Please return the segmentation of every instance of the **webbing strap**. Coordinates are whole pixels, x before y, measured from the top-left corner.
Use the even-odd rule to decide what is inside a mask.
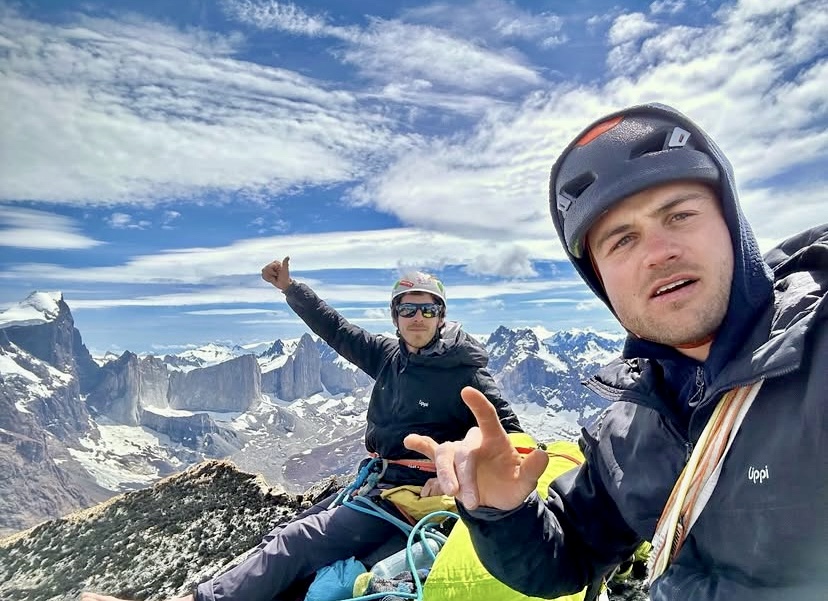
[[[418,460],[420,459],[384,459],[383,457],[382,461],[387,464],[392,464],[399,465],[423,471],[434,472],[436,473],[436,468],[432,460],[426,459]],[[379,455],[376,453],[370,453],[370,456],[379,460]]]
[[[760,381],[730,390],[721,398],[698,440],[688,461],[676,482],[657,525],[648,562],[649,579],[650,585],[663,573],[678,554],[690,530],[709,499],[717,483],[726,456],[747,412],[750,408],[764,381]]]

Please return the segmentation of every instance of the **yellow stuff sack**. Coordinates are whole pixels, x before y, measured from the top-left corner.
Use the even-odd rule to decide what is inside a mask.
[[[440,552],[424,585],[423,594],[423,601],[466,601],[470,599],[477,601],[535,601],[540,598],[526,596],[508,587],[489,574],[478,559],[472,545],[469,533],[462,521],[458,521]],[[546,499],[549,485],[553,479],[584,461],[584,457],[575,442],[557,441],[547,446],[550,461],[537,486],[540,495]],[[532,448],[537,445],[527,434],[509,434],[514,446],[520,448]],[[583,591],[577,594],[559,597],[557,601],[583,601],[585,593]]]
[[[429,514],[436,511],[457,511],[454,497],[447,495],[442,495],[426,497],[420,497],[421,486],[405,485],[381,491],[381,497],[392,502],[396,507],[414,523]]]

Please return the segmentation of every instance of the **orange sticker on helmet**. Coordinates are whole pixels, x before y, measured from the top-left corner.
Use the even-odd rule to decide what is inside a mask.
[[[584,146],[586,145],[604,133],[615,127],[617,125],[623,120],[624,116],[617,116],[617,117],[601,122],[591,129],[576,142],[576,146]]]

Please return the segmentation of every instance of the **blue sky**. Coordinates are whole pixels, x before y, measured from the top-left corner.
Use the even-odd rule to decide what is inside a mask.
[[[763,248],[828,217],[825,198],[828,146],[828,0],[714,2],[682,0],[643,2],[488,0],[445,2],[277,2],[270,0],[0,1],[0,308],[16,303],[35,290],[62,290],[86,343],[96,354],[107,350],[163,353],[213,341],[243,343],[297,336],[307,330],[258,272],[271,259],[290,255],[293,272],[351,320],[374,331],[390,330],[387,300],[391,283],[402,270],[422,267],[447,283],[450,316],[481,335],[501,325],[618,330],[611,315],[573,274],[554,235],[547,202],[548,171],[558,152],[588,122],[619,107],[646,101],[666,102],[685,112],[716,138],[735,166],[743,204]]]

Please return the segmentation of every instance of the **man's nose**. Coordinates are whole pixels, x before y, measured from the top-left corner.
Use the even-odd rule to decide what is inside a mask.
[[[680,247],[673,236],[668,232],[656,232],[648,234],[645,238],[643,242],[645,250],[645,259],[647,267],[657,267],[676,259],[681,254]]]

